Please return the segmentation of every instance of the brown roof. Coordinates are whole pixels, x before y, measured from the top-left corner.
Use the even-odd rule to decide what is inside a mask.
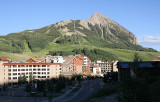
[[[3,65],[63,65],[60,63],[3,63]]]
[[[9,61],[10,60],[4,57],[0,57],[1,60],[5,61]]]

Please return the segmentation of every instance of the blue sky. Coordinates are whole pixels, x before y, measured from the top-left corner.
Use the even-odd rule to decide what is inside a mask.
[[[115,21],[135,34],[138,39],[140,44],[146,47],[150,47],[156,49],[160,51],[160,0],[0,0],[0,35],[5,35],[9,33],[17,32],[25,30],[33,29],[37,29],[57,22],[70,19],[75,20],[82,19],[86,19],[93,15],[95,13],[93,12],[98,12],[106,16]]]

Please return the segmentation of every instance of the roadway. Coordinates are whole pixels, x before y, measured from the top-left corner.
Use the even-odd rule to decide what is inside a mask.
[[[98,89],[102,87],[101,86],[102,81],[99,79],[95,79],[97,80],[90,80],[85,83],[82,84],[82,88],[79,90],[78,94],[76,94],[72,97],[68,99],[67,98],[63,100],[60,101],[63,102],[79,102],[91,95],[97,92]]]

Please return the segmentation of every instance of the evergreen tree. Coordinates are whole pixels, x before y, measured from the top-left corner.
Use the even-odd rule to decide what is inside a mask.
[[[34,77],[31,71],[29,74],[29,83],[33,83],[35,79],[35,75]]]

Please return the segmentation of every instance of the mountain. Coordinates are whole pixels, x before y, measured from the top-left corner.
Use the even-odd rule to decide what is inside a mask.
[[[141,53],[149,53],[145,56],[150,56],[146,59],[144,60],[148,60],[150,59],[156,55],[156,56],[160,53],[155,50],[150,48],[145,48],[139,45],[137,39],[134,34],[123,27],[119,24],[115,22],[107,17],[99,13],[95,12],[93,16],[88,19],[76,20],[68,20],[59,22],[39,29],[29,30],[21,31],[23,32],[12,33],[5,36],[0,36],[0,51],[2,52],[13,53],[18,53],[24,55],[29,55],[33,56],[36,55],[41,56],[47,54],[58,55],[79,54],[77,53],[82,54],[90,56],[92,60],[100,59],[105,60],[112,60],[116,59],[121,60],[129,60],[121,56],[120,58],[118,54],[113,53],[113,49],[115,51],[117,50],[119,54],[122,51],[126,51],[133,52],[138,51]]]
[[[84,30],[88,30],[92,32],[91,33],[95,34],[101,37],[102,38],[106,39],[119,43],[121,43],[121,40],[125,42],[126,42],[127,39],[127,43],[131,43],[135,45],[138,45],[138,43],[137,39],[134,34],[129,31],[117,23],[113,21],[107,17],[99,13],[95,12],[95,13],[91,18],[78,21],[75,21],[69,20],[58,23],[58,26],[60,26],[64,29],[61,30],[67,33],[64,34],[69,35],[71,35],[75,33],[83,36],[87,35],[89,33],[85,33]],[[69,27],[66,25],[72,25],[74,27]],[[66,29],[65,25],[66,26],[68,27]]]

